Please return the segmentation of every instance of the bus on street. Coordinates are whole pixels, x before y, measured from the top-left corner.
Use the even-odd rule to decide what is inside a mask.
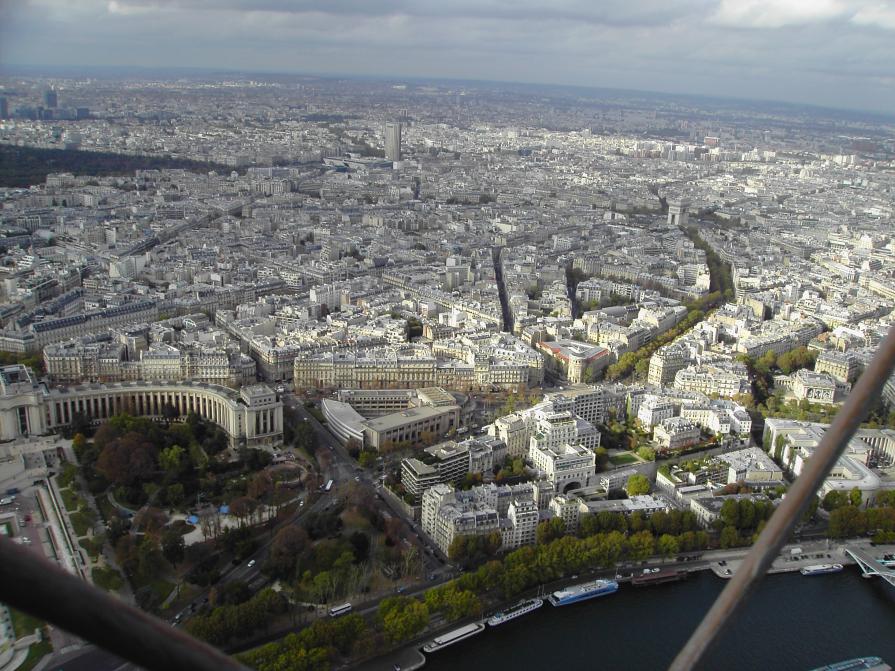
[[[352,609],[352,604],[349,602],[344,604],[330,608],[329,613],[329,617],[337,617],[349,613]]]

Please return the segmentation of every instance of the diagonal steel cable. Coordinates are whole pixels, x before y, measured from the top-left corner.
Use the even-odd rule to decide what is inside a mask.
[[[717,640],[736,612],[746,601],[765,574],[819,488],[872,406],[879,400],[879,396],[895,365],[895,326],[893,326],[821,440],[814,454],[807,462],[801,474],[787,492],[783,501],[774,513],[735,575],[728,583],[690,638],[669,667],[669,671],[688,671],[696,667],[704,655]]]
[[[64,571],[45,559],[6,538],[0,538],[0,600],[16,609],[46,620],[68,631],[150,671],[248,671],[245,667],[215,648],[190,636],[167,623],[119,600]]]

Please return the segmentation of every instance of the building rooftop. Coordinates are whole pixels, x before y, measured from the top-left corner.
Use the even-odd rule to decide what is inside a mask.
[[[720,461],[727,464],[737,472],[762,470],[767,471],[779,471],[780,467],[762,450],[756,447],[751,447],[743,449],[721,454],[715,457]]]
[[[412,422],[424,420],[430,418],[437,417],[447,411],[454,410],[459,410],[459,406],[452,406],[427,407],[427,406],[412,408],[384,416],[363,421],[364,426],[379,432],[386,432]]]

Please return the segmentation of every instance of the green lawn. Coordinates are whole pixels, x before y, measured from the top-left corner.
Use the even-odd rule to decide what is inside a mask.
[[[31,645],[28,651],[28,655],[22,665],[18,666],[18,671],[30,671],[47,655],[52,651],[52,645],[48,639],[44,638],[41,642]]]
[[[89,530],[93,525],[92,517],[84,512],[75,512],[69,516],[75,532],[79,537],[86,536]]]
[[[67,510],[72,513],[77,511],[86,504],[83,499],[74,492],[67,488],[62,488],[60,492],[64,504]]]
[[[161,577],[146,581],[133,575],[131,578],[131,585],[139,603],[142,608],[150,612],[160,612],[163,601],[170,595],[176,584]]]
[[[622,454],[617,454],[610,457],[609,460],[613,465],[623,465],[637,462],[638,458],[632,453],[620,453]]]
[[[168,597],[175,587],[175,583],[162,578],[158,578],[149,583],[149,586],[160,604]]]
[[[108,498],[107,494],[103,494],[94,498],[99,509],[104,521],[109,522],[118,516],[117,510],[111,503]]]
[[[35,629],[43,627],[45,623],[41,620],[37,618],[17,610],[10,608],[10,612],[14,630],[17,639],[33,634]]]
[[[99,587],[107,591],[115,592],[121,589],[124,583],[123,578],[117,570],[109,567],[101,567],[93,569],[92,574],[93,581]]]
[[[81,547],[85,550],[92,559],[96,560],[101,552],[103,544],[105,539],[103,534],[87,538],[80,538],[78,542]]]

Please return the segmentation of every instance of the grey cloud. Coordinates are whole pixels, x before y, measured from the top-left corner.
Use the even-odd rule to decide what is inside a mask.
[[[571,0],[542,7],[529,0],[514,2],[494,0],[448,2],[393,0],[324,2],[320,0],[215,0],[40,0],[7,4],[0,0],[0,63],[186,66],[252,70],[529,81],[753,97],[881,109],[895,108],[895,52],[891,31],[886,29],[887,6],[863,0],[741,0],[738,16],[726,0],[707,0],[585,3]]]
[[[676,20],[696,16],[715,7],[717,0],[682,0],[675,2],[652,0],[633,2],[622,0],[605,0],[594,2],[583,0],[566,0],[562,2],[536,2],[532,0],[459,0],[451,1],[425,0],[330,0],[117,0],[116,4],[123,8],[155,8],[173,10],[207,11],[270,12],[298,14],[317,13],[335,16],[353,16],[382,17],[399,15],[437,19],[453,18],[496,19],[511,21],[570,21],[621,27],[630,26],[660,26]]]

